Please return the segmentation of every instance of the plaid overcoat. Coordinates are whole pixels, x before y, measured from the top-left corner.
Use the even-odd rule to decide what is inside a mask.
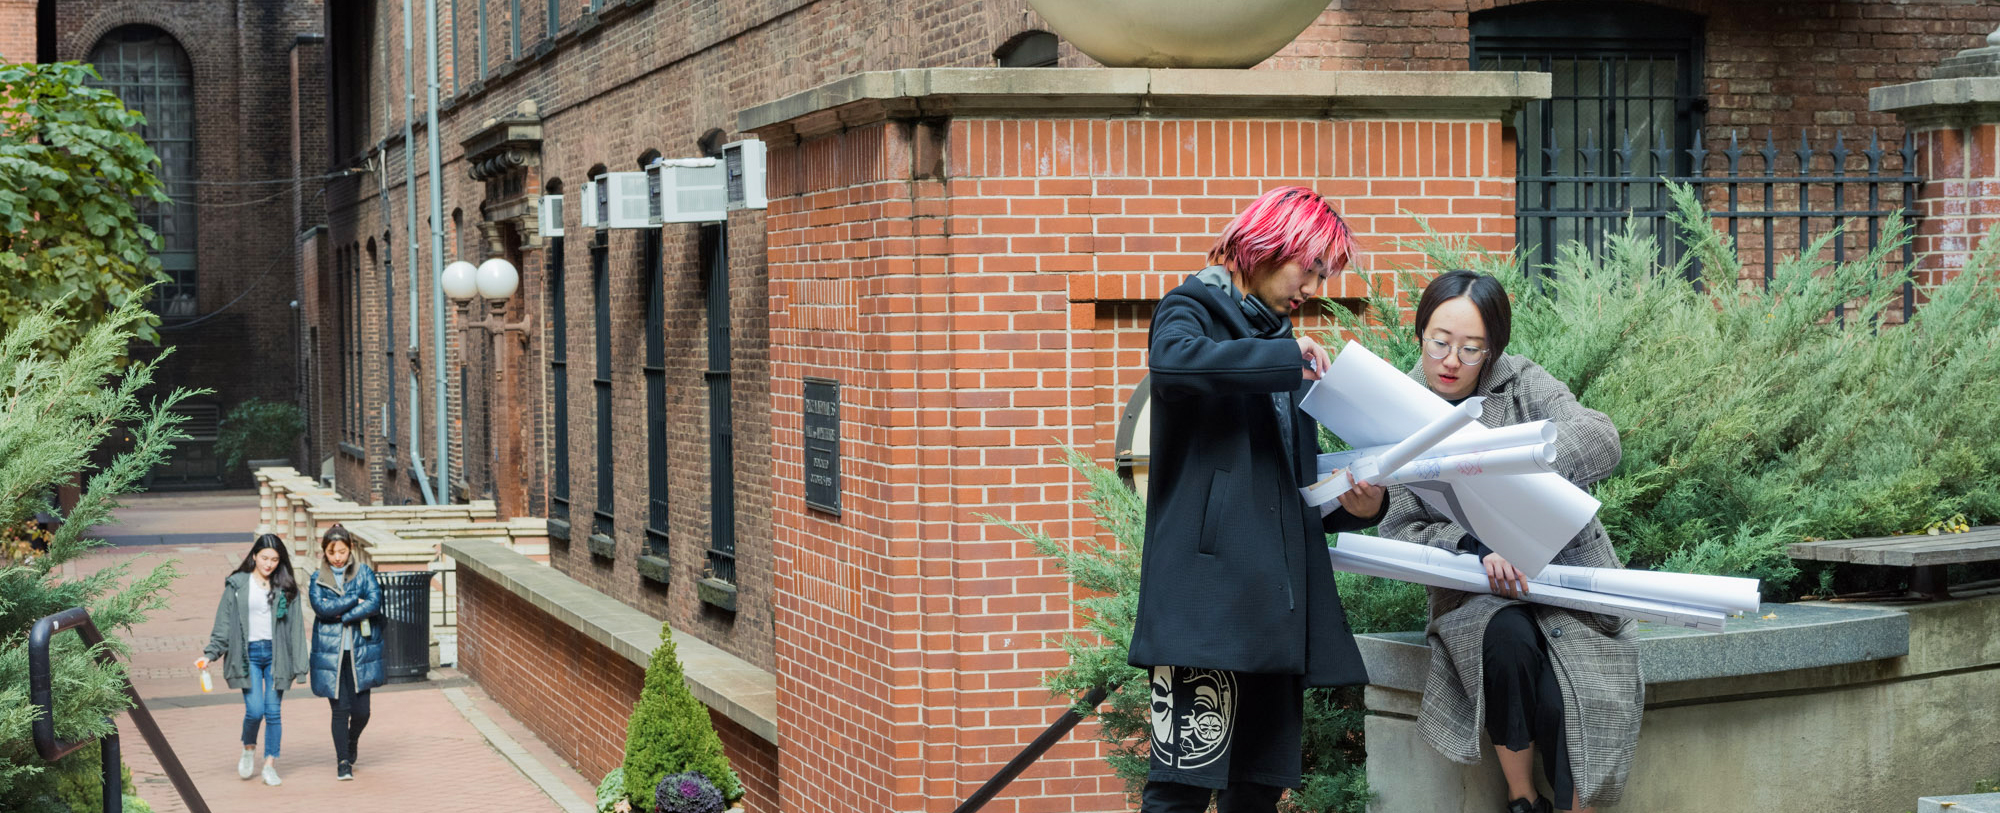
[[[1530,607],[1545,638],[1563,699],[1565,734],[1576,791],[1583,806],[1613,805],[1622,795],[1636,748],[1644,695],[1631,621],[1625,619],[1440,588],[1429,588],[1431,663],[1419,717],[1419,729],[1434,748],[1453,761],[1471,765],[1479,762],[1484,715],[1482,644],[1486,627],[1494,612],[1515,603]],[[1565,385],[1526,357],[1505,354],[1489,362],[1475,394],[1487,397],[1480,423],[1494,427],[1547,419],[1558,428],[1556,470],[1582,488],[1613,473],[1622,455],[1617,430],[1606,415],[1581,405]],[[1455,550],[1467,532],[1401,487],[1392,487],[1380,530],[1384,536]],[[1621,567],[1602,524],[1594,518],[1552,560],[1558,564],[1600,567]],[[1410,374],[1422,384],[1421,366]]]

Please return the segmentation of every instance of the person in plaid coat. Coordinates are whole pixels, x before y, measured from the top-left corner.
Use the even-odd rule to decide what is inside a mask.
[[[1468,532],[1400,486],[1390,488],[1380,530],[1383,536],[1482,555],[1493,595],[1429,587],[1431,661],[1418,728],[1436,751],[1463,765],[1479,762],[1481,726],[1490,734],[1509,789],[1508,813],[1591,809],[1620,799],[1635,752],[1644,696],[1632,623],[1627,619],[1522,602],[1515,597],[1529,589],[1521,573]],[[1611,475],[1621,458],[1618,432],[1606,415],[1581,405],[1566,386],[1528,358],[1504,353],[1511,327],[1508,298],[1496,278],[1467,271],[1451,271],[1428,284],[1416,312],[1416,336],[1424,351],[1411,375],[1454,404],[1473,394],[1486,397],[1481,422],[1489,428],[1546,419],[1558,426],[1556,470],[1581,488]],[[1615,568],[1621,566],[1602,524],[1594,518],[1552,559],[1555,564]],[[1555,802],[1540,797],[1534,787],[1532,765],[1538,751]]]

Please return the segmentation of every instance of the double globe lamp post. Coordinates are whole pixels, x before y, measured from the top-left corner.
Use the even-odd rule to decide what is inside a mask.
[[[505,482],[501,476],[513,472],[519,456],[513,442],[496,443],[494,426],[510,432],[516,427],[513,378],[517,370],[504,357],[504,334],[515,333],[517,343],[525,350],[533,320],[524,307],[517,321],[505,321],[507,307],[519,285],[519,271],[507,260],[496,256],[476,266],[464,261],[455,261],[444,267],[440,281],[443,292],[455,303],[464,335],[460,347],[469,349],[474,329],[488,332],[492,353],[492,383],[488,392],[489,419],[486,440],[496,467],[490,474],[500,516],[521,516],[525,495],[516,495],[519,478]],[[475,321],[469,319],[470,304],[475,297],[486,299],[488,306],[488,317]]]

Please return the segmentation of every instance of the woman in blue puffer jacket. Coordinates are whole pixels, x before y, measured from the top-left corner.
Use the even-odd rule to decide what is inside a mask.
[[[337,780],[352,780],[358,739],[370,716],[370,690],[385,683],[382,656],[381,592],[372,569],[360,561],[349,532],[337,523],[322,538],[323,565],[310,585],[310,601],[316,616],[310,662],[310,684],[315,695],[328,698],[332,709],[331,729],[337,760]]]

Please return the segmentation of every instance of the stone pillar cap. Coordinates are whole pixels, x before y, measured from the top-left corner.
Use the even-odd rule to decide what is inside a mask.
[[[1447,120],[1498,120],[1509,116],[1530,101],[1551,96],[1551,77],[1546,73],[1483,71],[1321,71],[1103,68],[930,68],[859,73],[740,112],[738,128],[772,140],[809,136],[886,119],[944,117],[1041,118],[1291,118],[1313,119],[1416,118]]]

